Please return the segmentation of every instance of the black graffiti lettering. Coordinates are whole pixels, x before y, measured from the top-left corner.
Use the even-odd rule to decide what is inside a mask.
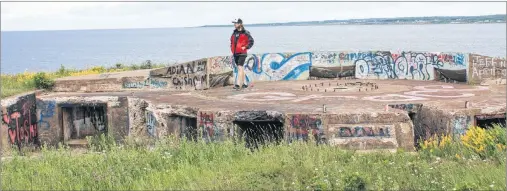
[[[180,80],[178,80],[180,79],[176,77],[172,79],[173,85],[177,86],[181,86],[182,85]]]
[[[190,63],[192,64],[187,64],[186,71],[185,75],[186,74],[193,74],[194,72],[194,70],[195,62]]]

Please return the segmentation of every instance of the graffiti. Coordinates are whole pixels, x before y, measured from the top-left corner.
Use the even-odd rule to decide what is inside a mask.
[[[475,94],[469,93],[465,93],[463,92],[477,91],[481,91],[488,90],[488,88],[479,86],[474,89],[459,89],[449,85],[430,85],[426,86],[417,86],[413,88],[419,91],[414,91],[406,92],[403,94],[421,97],[427,97],[448,98],[455,98],[470,97],[475,96]],[[431,88],[431,87],[435,87],[436,88]],[[437,94],[442,93],[439,95]],[[454,94],[459,94],[457,95]]]
[[[388,105],[388,106],[394,109],[397,109],[407,111],[415,111],[422,107],[422,104],[392,104]]]
[[[156,119],[152,112],[150,111],[146,111],[145,113],[146,119],[146,123],[148,135],[152,137],[156,137]]]
[[[466,59],[464,54],[448,54],[445,53],[438,55],[438,60],[444,63],[448,63],[449,65],[464,66],[466,65],[465,61]]]
[[[428,53],[410,52],[392,53],[388,51],[378,51],[376,52],[361,52],[354,54],[349,54],[348,58],[355,60],[354,63],[356,67],[356,78],[365,79],[372,79],[376,78],[381,79],[400,79],[423,80],[435,80],[435,74],[434,69],[466,70],[466,65],[467,59],[464,54]]]
[[[207,78],[208,76],[207,71],[208,59],[202,59],[194,61],[175,65],[160,69],[157,69],[150,71],[150,78],[156,77],[157,81],[150,80],[149,82],[151,87],[165,87],[169,85],[177,89],[183,89],[183,86],[200,87],[207,84]],[[148,82],[134,84],[128,86],[141,87],[145,87]],[[170,78],[166,80],[161,80],[164,78]]]
[[[106,117],[105,104],[100,106],[93,106],[73,107],[71,113],[73,121],[73,125],[71,129],[71,133],[70,135],[72,139],[77,139],[84,138],[87,136],[92,136],[98,133],[102,133],[107,131],[107,124]]]
[[[2,108],[2,128],[7,128],[7,136],[9,141],[12,145],[16,145],[20,150],[23,144],[32,144],[39,145],[37,120],[36,111],[35,94],[28,94],[30,95],[21,96],[18,101],[14,104],[6,108]]]
[[[195,75],[197,76],[189,77],[186,76],[182,77],[174,77],[172,78],[172,82],[174,86],[189,86],[196,87],[206,81],[206,76],[204,75],[199,75],[201,76]]]
[[[505,59],[491,57],[478,55],[474,54],[470,54],[470,72],[469,77],[470,75],[470,81],[480,81],[487,78],[492,79],[506,78],[506,66]]]
[[[210,68],[210,73],[213,74],[217,74],[229,72],[234,68],[233,63],[232,56],[221,56],[217,57],[213,57],[208,59],[208,61]]]
[[[279,92],[257,92],[255,93],[238,94],[236,95],[228,96],[228,98],[239,100],[252,101],[276,101],[289,100],[293,99],[297,96],[291,93]],[[254,98],[257,96],[263,96],[259,98]]]
[[[472,93],[466,93],[472,91],[483,91],[489,89],[486,87],[477,87],[473,89],[460,89],[453,86],[447,85],[430,85],[426,86],[418,86],[414,87],[415,91],[404,92],[405,95],[397,94],[390,94],[378,96],[374,96],[364,97],[363,100],[374,101],[388,102],[399,101],[413,101],[428,100],[424,97],[445,98],[454,98],[471,97],[476,95]]]
[[[139,89],[147,87],[160,88],[168,87],[167,86],[167,82],[151,78],[147,78],[147,79],[143,81],[133,82],[126,82],[123,84],[123,88],[137,88]]]
[[[354,99],[358,98],[354,96],[345,96],[325,95],[327,96],[317,94],[311,95],[306,96],[298,98],[295,94],[283,92],[253,92],[255,93],[238,94],[226,97],[228,98],[237,100],[250,101],[286,101],[290,100],[293,102],[299,102],[313,99],[332,98]]]
[[[307,52],[308,53],[298,53],[290,55],[286,54],[285,55],[280,53],[274,54],[264,54],[260,57],[256,55],[249,55],[246,59],[244,67],[245,75],[245,80],[244,84],[248,84],[254,81],[267,81],[290,80],[303,80],[309,78],[309,74],[311,63],[311,53]],[[234,67],[235,84],[238,79],[238,72],[237,67]]]
[[[302,140],[307,141],[309,137],[308,138],[309,130],[310,130],[315,139],[319,143],[323,141],[324,137],[324,133],[322,121],[320,118],[314,116],[304,115],[293,115],[291,121],[291,128],[289,132],[289,136],[291,140]]]
[[[387,94],[385,95],[364,97],[363,100],[373,101],[384,102],[388,102],[405,101],[416,101],[427,100],[427,98],[418,97],[414,96],[410,96],[398,94]]]
[[[315,52],[313,53],[312,54],[312,66],[336,66],[338,65],[340,61],[339,57],[339,53],[335,52]]]
[[[429,85],[427,86],[416,86],[414,91],[405,92],[402,94],[389,94],[363,97],[362,100],[381,102],[411,101],[418,101],[427,100],[431,97],[438,98],[450,98],[471,97],[476,95],[468,92],[489,90],[487,87],[477,87],[473,89],[462,89],[447,85]],[[253,93],[238,94],[229,96],[227,98],[235,100],[250,101],[283,101],[300,102],[314,99],[316,100],[328,98],[349,99],[358,99],[354,96],[326,95],[316,94],[299,97],[294,94],[285,92],[255,92]]]
[[[51,118],[52,118],[54,114],[54,111],[56,103],[55,101],[37,101],[36,103],[38,114],[38,121],[37,123],[39,128],[46,130],[48,130],[50,127],[50,123],[44,119]]]
[[[223,132],[218,129],[214,122],[214,117],[213,113],[207,114],[209,113],[200,112],[199,115],[199,126],[200,130],[202,133],[202,137],[206,142],[213,141],[220,139],[223,135],[222,136]]]
[[[200,60],[194,61],[188,63],[176,65],[168,67],[166,72],[165,75],[166,76],[181,75],[193,74],[206,71],[207,60],[205,58],[204,60]]]
[[[388,106],[395,109],[404,110],[412,110],[413,108],[413,104],[392,104]]]
[[[456,116],[454,122],[454,126],[453,131],[454,135],[464,135],[469,126],[471,122],[471,117],[469,116]]]
[[[391,137],[389,127],[385,126],[385,127],[378,128],[366,127],[357,126],[355,127],[340,127],[338,132],[337,135],[339,137]]]

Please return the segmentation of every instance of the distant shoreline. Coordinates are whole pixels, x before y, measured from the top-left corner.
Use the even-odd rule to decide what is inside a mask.
[[[388,18],[377,18],[359,19],[337,20],[311,21],[290,22],[276,23],[258,23],[250,24],[246,23],[249,27],[274,26],[317,26],[340,25],[418,25],[441,24],[483,24],[506,23],[507,19],[505,14],[499,14],[497,15],[469,16],[440,16],[418,17],[410,17]],[[209,25],[199,26],[196,28],[224,27],[229,27],[233,24],[229,24],[227,25]]]
[[[498,22],[493,23],[407,23],[399,24],[395,23],[385,24],[311,24],[291,25],[247,25],[245,24],[246,27],[281,27],[300,26],[363,26],[370,25],[368,26],[385,25],[435,25],[453,25],[474,24],[503,24],[507,23],[507,22]],[[189,27],[183,27],[186,28],[219,28],[230,27],[233,25],[221,25],[217,26],[209,26]]]
[[[454,24],[505,24],[507,21],[506,15],[497,14],[499,15],[469,16],[445,16],[423,17],[410,17],[388,18],[378,18],[360,19],[338,20],[308,21],[307,21],[276,23],[251,23],[253,24],[246,23],[245,25],[249,27],[266,27],[289,26],[324,26],[347,25],[431,25]],[[109,30],[127,30],[150,29],[174,29],[197,28],[212,28],[231,27],[232,23],[224,25],[206,25],[200,26],[178,27],[163,27],[131,28],[119,28],[87,29],[74,29],[52,30],[13,30],[1,31],[2,33],[17,32],[41,32],[64,31],[86,31]]]

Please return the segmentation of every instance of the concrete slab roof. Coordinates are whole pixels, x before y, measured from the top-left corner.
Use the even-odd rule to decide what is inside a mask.
[[[202,110],[227,110],[231,111],[252,110],[270,110],[288,113],[322,113],[325,104],[327,113],[349,113],[377,112],[384,111],[387,104],[418,104],[431,105],[441,109],[450,110],[460,110],[465,109],[465,105],[468,101],[468,109],[481,109],[488,113],[505,112],[506,102],[506,92],[505,85],[476,86],[429,81],[395,80],[306,80],[302,81],[289,81],[261,82],[255,83],[253,87],[239,91],[234,90],[229,86],[200,91],[172,91],[156,90],[134,91],[94,93],[51,93],[41,97],[84,96],[128,96],[142,98],[155,104],[182,105],[198,108]]]

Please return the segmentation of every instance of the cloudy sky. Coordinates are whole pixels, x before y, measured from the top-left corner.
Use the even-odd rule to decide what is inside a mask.
[[[506,14],[506,2],[491,3],[483,2],[440,2],[436,3],[424,2],[396,2],[391,3],[379,2],[360,2],[356,3],[336,2],[315,3],[291,2],[274,2],[270,3],[248,2],[225,3],[209,2],[189,2],[185,3],[169,2],[64,2],[1,2],[1,31],[38,30],[98,29],[141,28],[187,27],[211,24],[229,24],[232,19],[239,17],[243,19],[246,24],[255,23],[326,20],[338,19],[402,17],[411,16],[464,16],[498,14]]]

